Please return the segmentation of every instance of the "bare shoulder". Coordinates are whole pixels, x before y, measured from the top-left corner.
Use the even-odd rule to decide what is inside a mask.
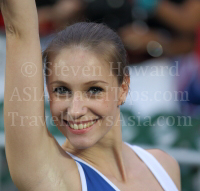
[[[180,189],[181,191],[181,182],[180,167],[177,161],[171,156],[165,152],[159,149],[148,149],[145,151],[147,151],[154,156],[157,160],[163,167],[169,175],[173,181],[176,185],[179,191]]]

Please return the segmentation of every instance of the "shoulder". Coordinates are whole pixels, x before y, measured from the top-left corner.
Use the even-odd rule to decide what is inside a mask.
[[[181,179],[180,171],[180,167],[177,161],[171,156],[165,152],[159,149],[147,149],[146,151],[153,155],[162,166],[169,175],[173,181],[176,185],[179,191],[180,189],[181,191],[181,184],[180,177]]]

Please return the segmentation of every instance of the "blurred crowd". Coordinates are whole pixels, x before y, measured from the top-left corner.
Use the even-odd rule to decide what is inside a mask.
[[[179,76],[176,80],[177,88],[178,91],[187,92],[187,101],[180,102],[181,111],[186,114],[198,116],[200,111],[200,54],[200,0],[113,0],[36,0],[36,5],[38,9],[38,13],[40,29],[40,34],[41,38],[47,36],[56,32],[75,22],[82,21],[102,22],[106,24],[116,31],[120,35],[128,53],[129,62],[132,64],[137,64],[152,58],[168,57],[174,61],[178,61],[179,67]],[[3,28],[3,20],[0,16],[0,28]]]
[[[128,59],[131,66],[141,66],[152,63],[151,60],[159,60],[159,64],[161,65],[160,59],[168,59],[171,66],[178,64],[178,71],[173,80],[177,92],[180,92],[178,102],[179,108],[179,112],[183,115],[191,116],[196,121],[192,121],[193,126],[189,128],[176,122],[175,126],[154,126],[150,127],[138,125],[134,128],[130,127],[127,132],[125,125],[123,128],[127,141],[129,137],[136,142],[148,144],[175,146],[177,147],[200,148],[199,130],[200,108],[200,0],[35,0],[38,11],[39,27],[42,47],[43,49],[55,33],[76,22],[84,21],[101,22],[105,23],[119,34],[124,44],[128,54]],[[191,188],[190,182],[195,182],[191,178],[193,174],[196,174],[196,186],[192,186],[198,190],[200,187],[199,182],[200,172],[197,173],[197,168],[188,168],[184,166],[181,170],[182,174],[183,186]],[[5,44],[4,29],[3,19],[0,13],[0,42],[3,42],[5,48]],[[138,123],[140,123],[140,117],[135,104],[134,107],[135,111],[124,110],[124,116],[138,115]],[[0,128],[3,127],[3,102],[0,102]],[[156,85],[154,80],[152,86],[147,83],[143,90],[150,86],[151,91],[158,90],[153,87]],[[6,169],[3,178],[9,176],[7,166],[3,165]],[[5,56],[5,51],[2,49],[0,53],[1,60],[4,65],[1,54]],[[152,117],[153,122],[163,113]],[[163,83],[161,86],[166,86],[161,79],[156,79],[159,83]],[[165,113],[166,118],[174,113]],[[46,112],[50,114],[50,109],[48,105]],[[147,103],[145,102],[144,107],[147,111]],[[157,107],[154,102],[152,107]],[[3,67],[0,62],[0,70]],[[151,80],[149,77],[143,80]],[[50,127],[50,122],[46,122]],[[52,131],[52,135],[57,133]],[[13,189],[4,189],[8,191]],[[3,81],[0,85],[3,86]]]

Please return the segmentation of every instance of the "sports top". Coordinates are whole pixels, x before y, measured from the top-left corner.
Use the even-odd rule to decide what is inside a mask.
[[[68,152],[67,152],[75,161],[78,167],[79,172],[82,186],[82,191],[120,191],[120,189],[115,186],[111,181],[100,172],[89,164],[87,163],[83,160],[75,156]],[[176,186],[170,177],[161,165],[156,159],[155,157],[141,147],[135,145],[131,145],[127,143],[125,143],[129,146],[130,146],[137,155],[146,165],[155,177],[160,184],[164,191],[178,191],[177,187]]]

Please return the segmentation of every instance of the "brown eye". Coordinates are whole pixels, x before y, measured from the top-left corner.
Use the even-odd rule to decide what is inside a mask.
[[[55,88],[53,92],[55,92],[59,94],[67,94],[65,93],[71,94],[71,90],[70,92],[69,89],[63,86]]]
[[[103,89],[99,87],[91,87],[88,92],[90,92],[92,94],[97,94],[103,91]]]

